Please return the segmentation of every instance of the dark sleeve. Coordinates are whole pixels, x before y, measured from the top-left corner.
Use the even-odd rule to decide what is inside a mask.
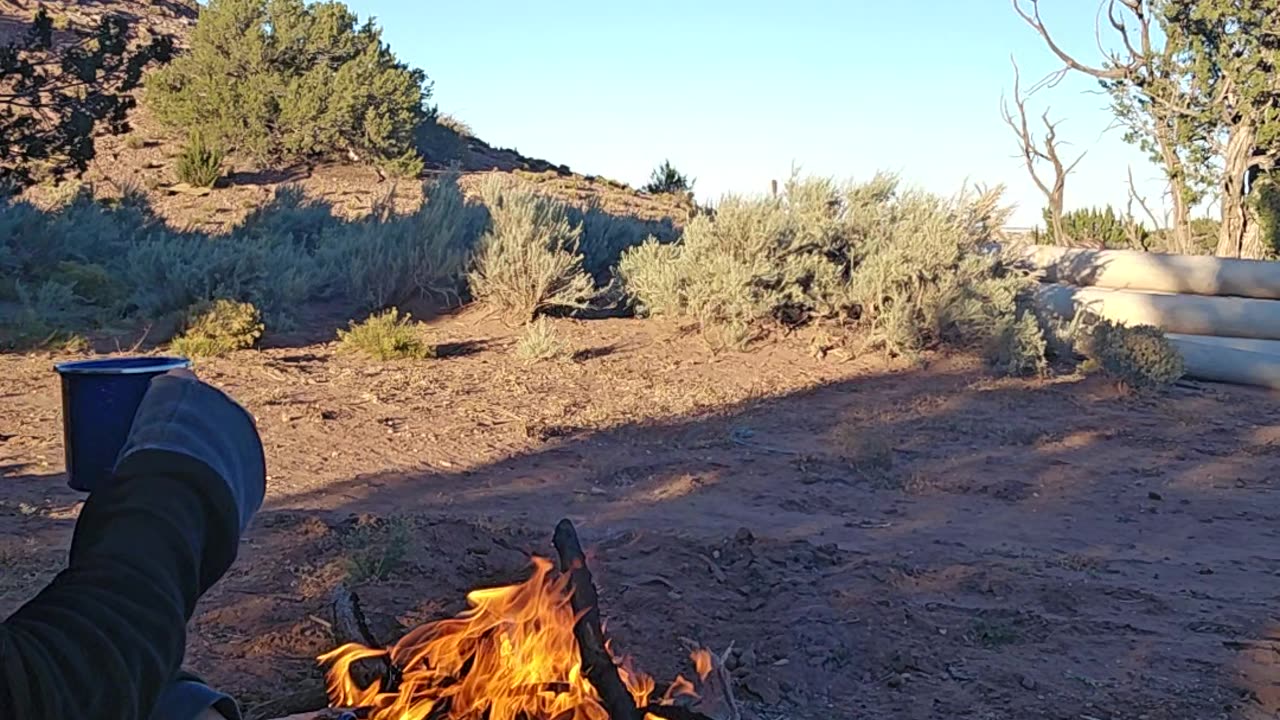
[[[185,649],[185,627],[200,596],[223,575],[234,559],[242,530],[261,503],[266,478],[261,445],[249,415],[225,395],[194,380],[166,377],[154,381],[139,411],[110,485],[89,495],[76,524],[67,569],[0,626],[0,717],[70,720],[84,718],[145,720],[164,687],[178,672]]]

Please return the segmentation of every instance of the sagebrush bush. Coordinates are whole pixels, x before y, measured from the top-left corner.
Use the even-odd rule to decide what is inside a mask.
[[[598,201],[592,200],[582,207],[568,207],[569,223],[582,227],[578,246],[583,258],[583,267],[592,277],[598,286],[605,286],[612,280],[617,266],[626,251],[651,239],[662,244],[673,241],[679,235],[670,219],[662,221],[644,220],[630,215],[618,215],[605,211]]]
[[[176,175],[180,181],[196,187],[213,187],[222,175],[222,166],[225,155],[221,148],[206,141],[202,133],[194,132],[179,152],[175,168]]]
[[[517,339],[515,350],[516,356],[522,359],[531,361],[555,359],[568,356],[568,347],[561,339],[553,324],[547,318],[543,317],[527,324]]]
[[[173,352],[192,358],[221,357],[234,351],[254,347],[263,334],[264,328],[259,311],[253,304],[222,298],[209,302],[200,303],[189,309],[181,335],[172,341],[170,347]]]
[[[1157,389],[1177,382],[1185,371],[1182,357],[1159,328],[1147,325],[1125,326],[1103,319],[1095,319],[1084,332],[1083,350],[1086,357],[1102,371],[1126,387],[1140,391]]]
[[[352,322],[347,330],[338,330],[339,348],[346,352],[360,353],[381,361],[408,359],[423,359],[435,357],[435,348],[424,341],[418,328],[409,314],[401,315],[395,307],[381,313],[372,315],[362,322]]]
[[[0,302],[15,303],[16,310],[0,321],[15,336],[19,317],[25,318],[23,336],[83,331],[109,325],[154,321],[218,298],[235,298],[254,304],[272,329],[288,329],[301,309],[313,301],[351,302],[373,310],[429,293],[456,301],[465,294],[465,273],[470,252],[489,221],[484,206],[464,201],[455,176],[446,176],[425,188],[426,204],[409,215],[340,220],[328,204],[306,198],[298,187],[279,187],[273,200],[250,214],[241,225],[219,234],[173,230],[149,211],[143,198],[128,196],[118,201],[98,202],[79,192],[63,205],[45,210],[12,199],[0,200]]]
[[[1037,367],[1043,360],[1043,346],[1024,336],[1031,329],[1022,311],[1027,278],[1001,274],[994,260],[980,251],[1007,214],[999,203],[999,191],[946,199],[913,190],[900,191],[895,177],[881,175],[866,183],[841,185],[829,180],[792,178],[777,197],[726,197],[713,214],[695,216],[678,243],[666,247],[650,241],[625,253],[618,269],[628,293],[643,313],[687,318],[696,324],[714,347],[742,348],[771,323],[794,325],[814,321],[832,321],[860,326],[867,345],[907,356],[942,341],[990,349],[1005,368]]]
[[[371,219],[331,236],[320,253],[326,274],[336,279],[345,295],[360,302],[368,309],[377,309],[406,302],[425,295],[433,295],[446,301],[459,302],[464,288],[464,277],[471,250],[489,219],[485,208],[466,201],[457,183],[457,175],[451,173],[426,186],[424,203],[411,215]]]
[[[510,321],[523,322],[531,320],[540,312],[552,308],[581,308],[586,306],[594,294],[594,283],[584,269],[578,246],[581,229],[570,222],[567,207],[561,202],[539,194],[521,184],[491,176],[480,186],[480,194],[490,214],[490,229],[480,238],[468,278],[472,297],[491,306]]]

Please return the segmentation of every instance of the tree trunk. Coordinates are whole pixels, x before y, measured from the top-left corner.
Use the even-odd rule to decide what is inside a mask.
[[[1251,230],[1252,220],[1246,201],[1246,175],[1256,141],[1256,133],[1251,125],[1243,123],[1231,128],[1223,158],[1223,173],[1220,199],[1221,223],[1218,243],[1215,254],[1221,257],[1258,258],[1261,246],[1256,227]]]
[[[1177,254],[1196,254],[1191,225],[1191,195],[1187,186],[1186,174],[1182,158],[1177,152],[1176,138],[1162,116],[1155,116],[1152,133],[1155,137],[1165,169],[1166,176],[1169,182],[1172,208],[1172,240],[1170,250]]]
[[[1172,225],[1170,229],[1172,236],[1172,252],[1179,254],[1197,254],[1191,227],[1191,210],[1183,180],[1171,180],[1170,187],[1172,206]]]

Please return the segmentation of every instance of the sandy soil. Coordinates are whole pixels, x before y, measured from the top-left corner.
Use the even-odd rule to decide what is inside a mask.
[[[355,581],[381,638],[462,608],[467,589],[523,579],[530,553],[549,554],[554,521],[571,516],[590,545],[607,621],[618,647],[662,680],[687,669],[678,638],[694,637],[720,650],[733,642],[736,691],[758,718],[1264,718],[1280,712],[1280,552],[1275,547],[1280,500],[1271,477],[1280,449],[1280,410],[1268,394],[1218,386],[1185,385],[1157,398],[1128,398],[1100,379],[996,380],[966,357],[937,357],[922,366],[816,360],[798,338],[745,355],[711,356],[698,339],[657,323],[637,321],[556,322],[578,353],[572,361],[528,365],[512,357],[510,331],[471,313],[431,326],[448,357],[420,363],[376,363],[341,355],[325,343],[250,352],[200,365],[200,374],[239,397],[259,419],[271,472],[268,500],[232,572],[201,604],[191,627],[191,668],[240,695],[255,718],[314,706],[322,690],[313,657],[332,644],[322,622],[327,592],[342,580]],[[0,611],[10,612],[49,579],[63,561],[79,498],[63,484],[57,386],[48,356],[0,356]]]

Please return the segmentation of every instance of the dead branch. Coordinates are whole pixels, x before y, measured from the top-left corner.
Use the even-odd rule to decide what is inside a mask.
[[[342,585],[333,591],[330,605],[333,619],[332,632],[335,642],[339,645],[354,643],[373,648],[382,647],[370,630],[356,594]],[[350,671],[352,680],[361,688],[371,687],[376,682],[380,682],[383,691],[390,691],[397,674],[388,657],[361,659],[352,665]]]
[[[1126,221],[1126,234],[1131,245],[1136,249],[1146,249],[1145,244],[1140,241],[1140,224],[1136,222],[1131,206],[1136,202],[1152,225],[1152,230],[1161,230],[1166,225],[1158,219],[1146,200],[1137,192],[1131,166],[1127,173],[1129,198]],[[1186,249],[1179,248],[1177,252],[1187,252]]]
[[[698,690],[699,697],[693,708],[705,716],[719,720],[741,720],[741,711],[733,692],[733,683],[731,675],[725,663],[733,649],[733,643],[720,655],[709,652],[711,668]],[[689,652],[705,649],[704,645],[691,639],[682,637],[681,641]]]
[[[612,657],[606,648],[598,604],[598,595],[575,528],[571,521],[563,518],[554,530],[553,543],[559,555],[560,570],[570,576],[571,606],[578,619],[574,626],[574,634],[579,646],[584,674],[599,694],[610,720],[642,720],[644,715],[637,707],[633,697],[622,681]]]
[[[1057,132],[1058,123],[1050,120],[1048,109],[1040,117],[1047,131],[1042,141],[1037,142],[1030,128],[1026,106],[1026,101],[1031,93],[1024,94],[1021,88],[1020,72],[1016,60],[1011,60],[1014,68],[1013,104],[1016,109],[1016,118],[1007,101],[1002,97],[1001,108],[1004,121],[1018,137],[1019,146],[1024,163],[1033,181],[1046,197],[1050,213],[1049,219],[1056,243],[1070,244],[1063,221],[1066,177],[1077,167],[1087,153],[1082,153],[1068,164],[1063,161],[1059,151]],[[1049,164],[1053,172],[1053,180],[1051,184],[1041,177],[1036,165],[1043,162]]]
[[[1043,22],[1039,10],[1039,0],[1028,0],[1031,8],[1029,12],[1023,8],[1024,0],[1012,0],[1013,7],[1019,16],[1042,37],[1048,47],[1067,68],[1104,80],[1119,80],[1130,76],[1140,68],[1144,62],[1141,57],[1132,55],[1129,62],[1121,62],[1119,56],[1110,54],[1111,67],[1101,67],[1091,66],[1081,62],[1060,46]],[[1127,49],[1133,47],[1128,33],[1124,28],[1123,21],[1119,21],[1117,29],[1121,32]],[[1140,25],[1145,28],[1149,36],[1150,22],[1143,13],[1139,12]],[[1125,7],[1132,10],[1135,5],[1141,9],[1141,0],[1122,0]],[[1108,14],[1112,16],[1117,0],[1111,1]],[[1113,28],[1117,26],[1117,21],[1112,21]]]

